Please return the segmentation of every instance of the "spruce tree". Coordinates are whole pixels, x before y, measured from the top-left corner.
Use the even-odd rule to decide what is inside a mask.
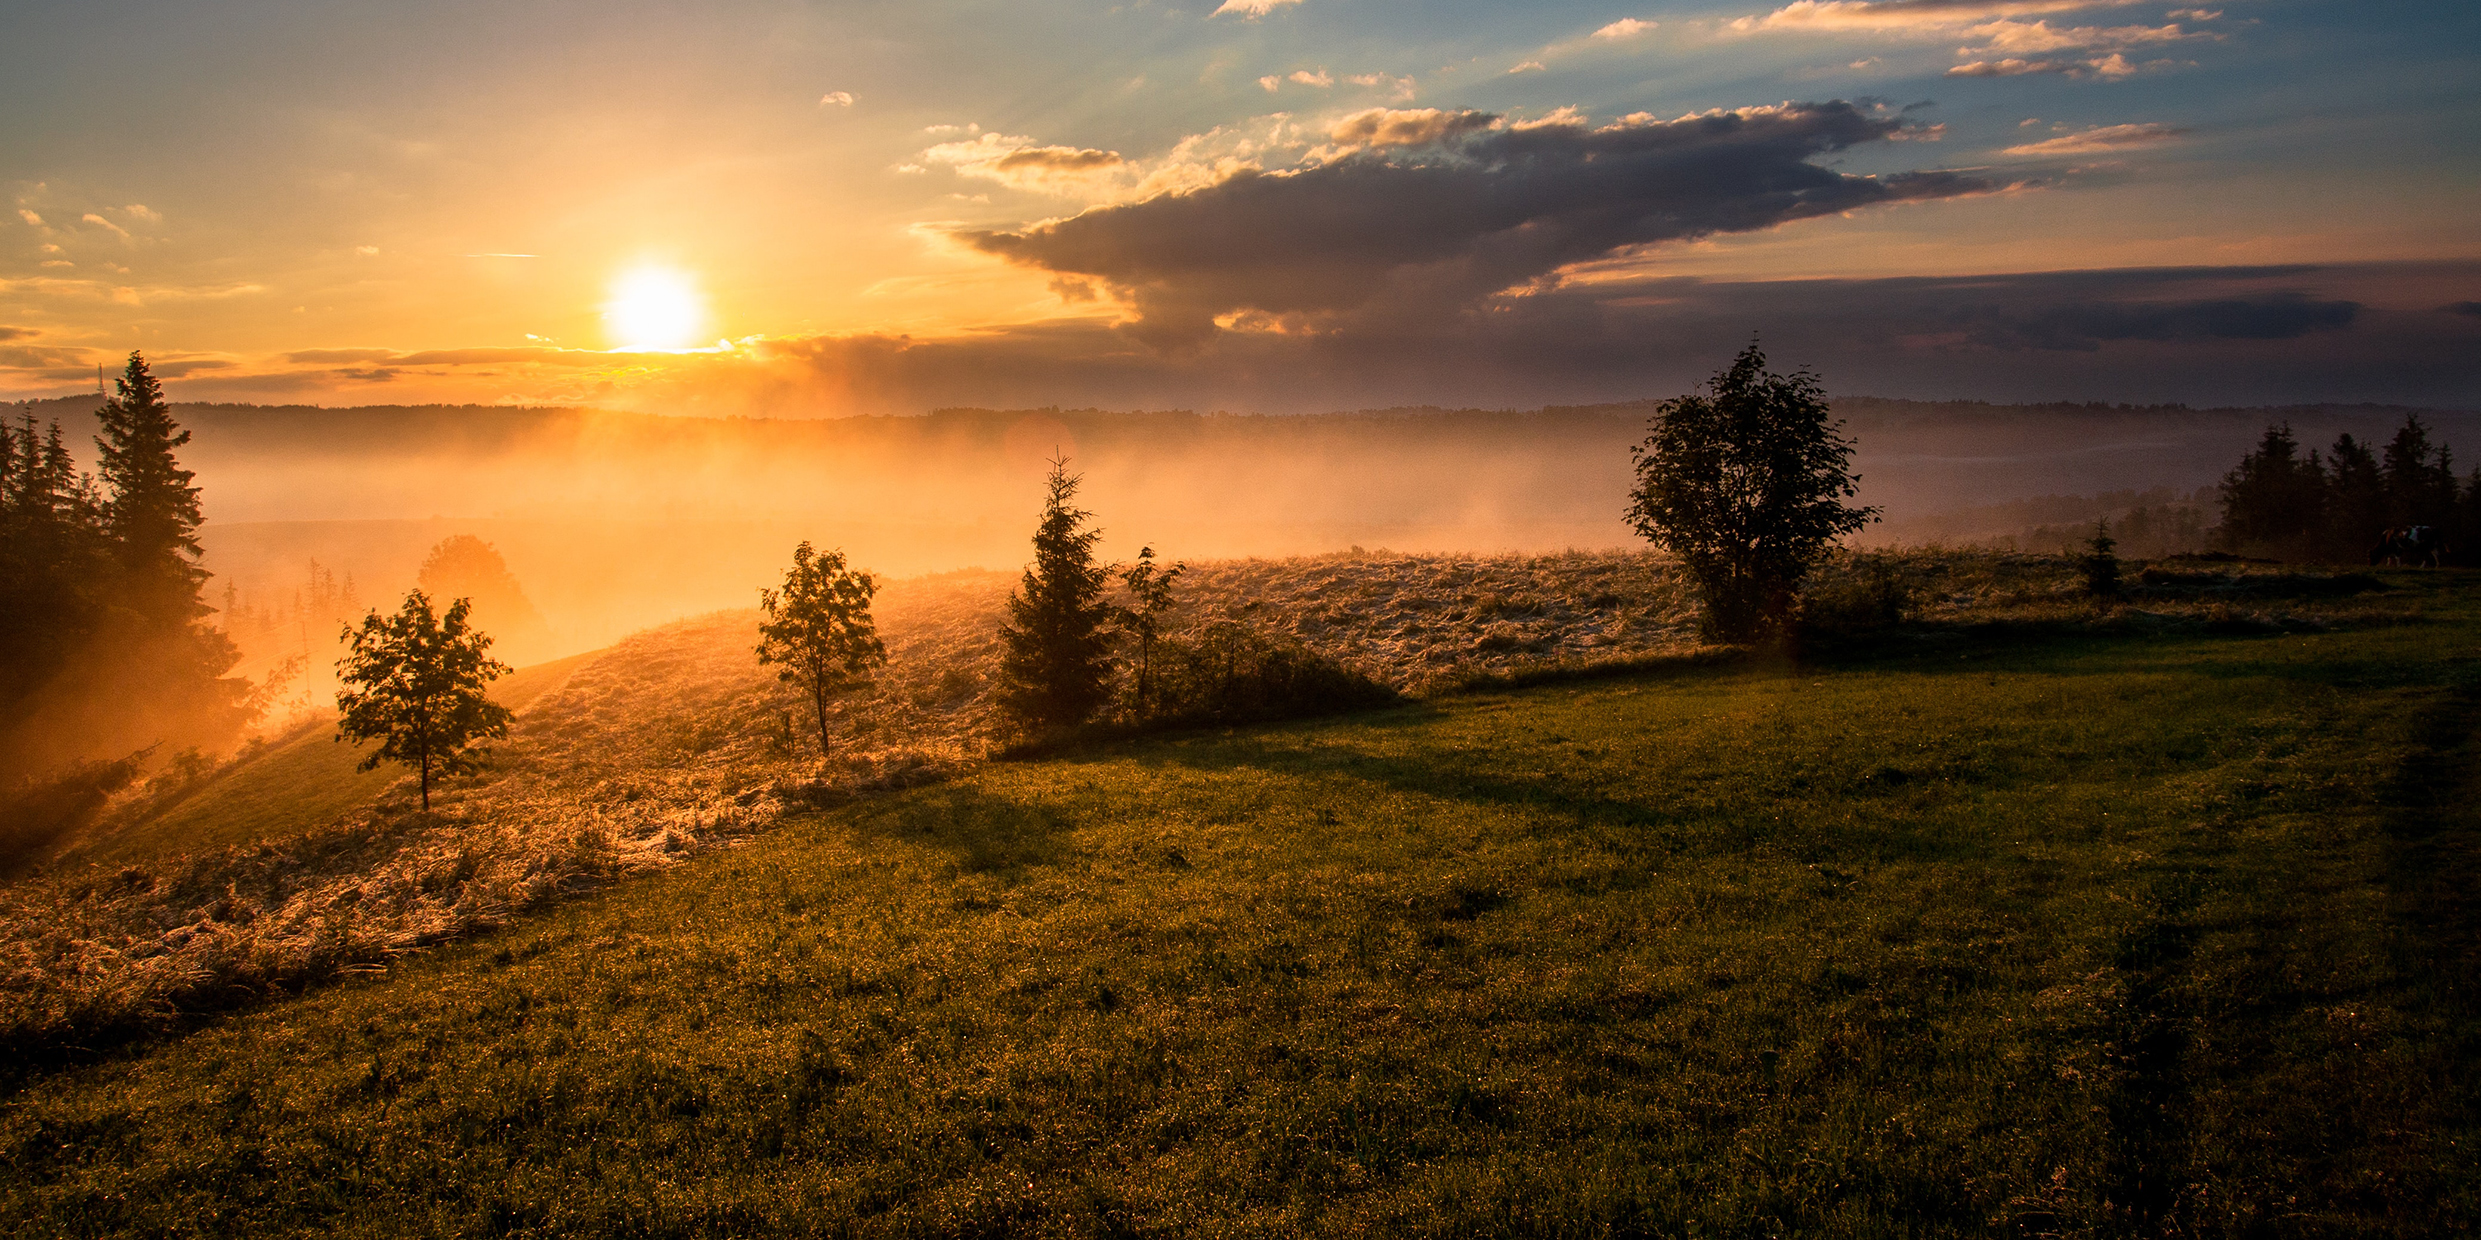
[[[2390,525],[2415,525],[2446,526],[2451,521],[2457,487],[2450,453],[2429,443],[2427,427],[2415,416],[2409,416],[2382,453]]]
[[[2323,527],[2327,494],[2325,467],[2314,452],[2303,459],[2289,425],[2268,426],[2257,448],[2226,475],[2219,489],[2223,513],[2219,536],[2228,549],[2295,557],[2311,553]]]
[[[1035,733],[1078,725],[1090,719],[1109,697],[1113,609],[1102,596],[1111,568],[1095,562],[1093,549],[1101,533],[1084,525],[1092,514],[1071,505],[1081,477],[1067,473],[1065,456],[1052,460],[1045,506],[1033,539],[1034,563],[1024,571],[1020,589],[1008,599],[1009,622],[1001,629],[1004,646],[996,704],[1026,731]]]
[[[98,410],[98,473],[109,497],[104,508],[105,526],[127,579],[129,601],[141,614],[162,624],[185,624],[209,611],[198,596],[206,574],[196,563],[200,548],[196,533],[203,520],[194,473],[179,466],[173,450],[189,443],[191,434],[177,425],[141,353],[133,352],[116,384],[117,395]]]

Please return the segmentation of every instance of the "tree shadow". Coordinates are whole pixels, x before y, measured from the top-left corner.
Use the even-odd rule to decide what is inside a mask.
[[[901,796],[869,799],[857,803],[844,819],[850,830],[865,837],[911,845],[950,857],[960,872],[988,875],[1011,884],[1022,880],[1027,870],[1059,864],[1077,851],[1067,838],[1075,826],[1071,814],[1048,806],[1014,799],[962,784],[939,784]]]

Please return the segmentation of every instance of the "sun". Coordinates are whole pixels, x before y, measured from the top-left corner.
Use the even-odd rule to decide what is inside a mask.
[[[707,319],[704,299],[691,278],[684,273],[663,267],[645,266],[626,271],[613,282],[603,313],[614,348],[624,351],[671,351],[687,348],[697,341]]]

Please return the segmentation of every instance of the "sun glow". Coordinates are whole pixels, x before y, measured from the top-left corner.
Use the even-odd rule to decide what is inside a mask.
[[[658,267],[641,267],[626,272],[613,282],[603,314],[614,348],[626,351],[677,351],[694,345],[707,319],[704,299],[689,276],[679,271]]]

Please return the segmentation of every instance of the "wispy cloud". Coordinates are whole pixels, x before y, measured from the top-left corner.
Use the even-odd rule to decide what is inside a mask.
[[[1301,0],[1224,0],[1223,4],[1211,13],[1210,18],[1230,14],[1253,18],[1261,17],[1284,5],[1301,3]]]
[[[851,92],[840,90],[826,92],[819,100],[819,106],[835,106],[849,108],[855,104],[855,97]]]
[[[125,241],[132,239],[127,229],[97,213],[90,212],[81,215],[81,221],[101,227],[114,233]]]
[[[1655,29],[1658,25],[1654,21],[1631,18],[1624,18],[1612,22],[1594,31],[1590,37],[1605,40],[1618,40],[1630,38]]]
[[[2177,141],[2190,131],[2184,128],[2161,123],[2134,123],[2093,128],[2037,142],[2005,148],[2003,153],[2011,155],[2035,156],[2101,153],[2160,145]]]
[[[1332,87],[1334,79],[1325,69],[1314,71],[1298,70],[1288,75],[1288,80],[1303,85],[1322,88]]]
[[[1795,0],[1761,18],[1740,18],[1732,24],[1737,29],[1794,29],[1898,32],[1946,30],[1997,19],[2133,6],[2138,0]]]

